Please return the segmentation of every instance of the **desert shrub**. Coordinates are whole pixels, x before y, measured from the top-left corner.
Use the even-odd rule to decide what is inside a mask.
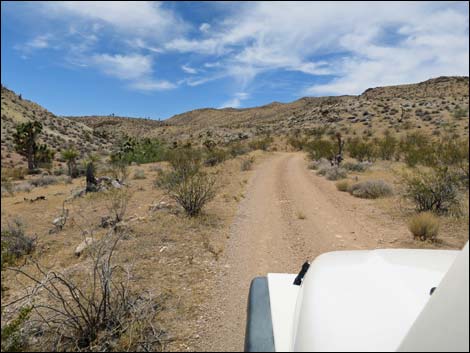
[[[419,238],[420,240],[433,239],[437,237],[439,229],[439,222],[438,218],[433,213],[429,212],[424,212],[415,215],[411,217],[408,223],[408,228],[415,238]]]
[[[234,158],[240,155],[243,155],[250,152],[250,147],[245,144],[240,143],[236,142],[238,143],[233,143],[229,145],[228,149],[228,153]]]
[[[189,173],[183,173],[175,169],[168,172],[162,172],[159,178],[158,185],[164,189],[168,195],[172,199],[182,206],[188,216],[192,217],[197,216],[205,205],[215,197],[216,191],[216,181],[215,177],[203,172],[199,170]]]
[[[1,197],[6,197],[11,196],[13,195],[13,191],[12,184],[10,181],[5,181],[7,182],[2,182],[1,189]]]
[[[347,150],[349,153],[350,157],[354,158],[361,162],[366,161],[374,161],[377,156],[377,146],[371,141],[369,141],[356,137],[349,140],[347,144]]]
[[[120,188],[115,188],[105,191],[104,195],[106,207],[114,225],[120,222],[124,219],[131,196],[130,190],[126,187],[122,187]]]
[[[382,180],[366,180],[368,181],[361,182],[354,184],[349,188],[349,192],[356,197],[372,199],[389,196],[393,194],[393,188],[389,184]]]
[[[118,161],[122,163],[130,164],[133,162],[140,164],[146,163],[159,162],[165,160],[167,156],[167,147],[162,142],[157,139],[143,138],[145,139],[139,139],[127,137],[121,141],[117,150],[111,154],[111,161],[114,162]]]
[[[287,139],[287,143],[295,150],[299,151],[303,150],[307,143],[308,143],[308,139],[304,137],[295,136],[291,136]]]
[[[31,185],[35,186],[35,187],[51,185],[61,183],[70,183],[71,181],[70,177],[68,176],[58,176],[60,177],[49,175],[42,175],[42,176],[35,178],[30,181]]]
[[[347,177],[347,172],[344,168],[335,166],[334,166],[327,169],[325,175],[328,180],[332,180],[333,181],[345,178]]]
[[[340,180],[335,184],[338,191],[345,192],[347,192],[349,189],[349,181],[347,180]]]
[[[7,224],[8,225],[1,232],[1,267],[3,268],[4,264],[13,263],[17,259],[24,255],[30,254],[34,249],[36,245],[36,238],[31,238],[25,234],[25,227],[22,221],[18,218]]]
[[[22,182],[22,183],[15,185],[14,184],[13,191],[16,192],[25,192],[29,193],[35,187],[28,182]]]
[[[310,159],[315,160],[319,160],[323,158],[326,159],[332,159],[335,155],[335,145],[333,141],[320,139],[317,139],[306,143],[305,148],[308,153]]]
[[[66,174],[66,171],[61,167],[56,169],[55,169],[52,171],[53,175],[58,176]]]
[[[17,303],[23,305],[34,302],[34,320],[36,328],[41,331],[41,335],[35,338],[35,347],[50,348],[46,350],[59,351],[121,351],[121,349],[135,351],[157,351],[162,349],[160,339],[161,332],[153,326],[160,307],[158,302],[148,294],[144,292],[137,293],[131,290],[130,282],[133,278],[128,267],[115,262],[119,241],[126,235],[113,230],[100,240],[95,242],[88,253],[90,260],[83,271],[69,271],[62,273],[58,271],[48,271],[35,262],[35,272],[16,267],[9,270],[16,272],[16,276],[30,279],[31,286]]]
[[[248,157],[250,158],[245,158],[241,161],[241,165],[240,166],[241,171],[246,171],[251,170],[252,166],[253,162],[254,164],[254,158],[252,157]]]
[[[24,347],[26,343],[26,338],[22,328],[26,321],[29,317],[32,309],[33,308],[29,306],[25,306],[20,309],[18,316],[7,324],[2,326],[1,333],[1,352],[19,352],[24,351]]]
[[[266,136],[266,137],[254,139],[255,140],[250,141],[249,146],[251,149],[256,150],[261,150],[265,151],[269,148],[273,141],[273,138],[269,136]]]
[[[350,162],[344,162],[341,166],[345,169],[349,171],[356,172],[363,172],[367,169],[368,169],[371,164],[366,162],[356,162],[358,163]]]
[[[146,178],[145,173],[146,172],[142,169],[137,169],[134,174],[133,178],[136,179],[141,180],[139,179],[144,179]]]
[[[308,167],[309,169],[314,170],[323,170],[328,168],[331,167],[331,163],[327,160],[323,158],[319,160],[314,160],[310,162],[309,161]],[[320,175],[324,175],[324,172],[323,174]],[[325,171],[326,173],[326,170]]]
[[[193,148],[183,147],[172,150],[168,153],[168,160],[174,171],[178,175],[182,178],[195,174],[200,170],[203,156],[201,151]]]
[[[467,117],[468,113],[468,109],[457,106],[452,114],[455,119],[461,119]]]
[[[459,187],[460,185],[458,177],[454,174],[449,172],[449,168],[437,168],[427,171],[416,171],[403,177],[404,190],[404,196],[415,204],[417,211],[421,212],[426,211],[430,211],[438,213],[446,213],[452,211],[457,211],[459,202]]]
[[[436,147],[435,156],[436,154],[436,164],[439,166],[448,166],[452,173],[454,173],[459,179],[462,186],[468,189],[469,185],[469,143],[468,139],[463,139],[447,138],[440,141],[440,142]]]
[[[396,153],[398,145],[398,139],[391,134],[390,134],[388,130],[387,130],[384,137],[383,138],[378,140],[377,142],[378,150],[378,154],[381,159],[386,160],[392,160]]]
[[[224,149],[214,148],[209,151],[208,152],[205,160],[204,163],[206,166],[214,166],[225,161],[228,157],[228,153]]]
[[[25,168],[11,168],[3,167],[2,165],[1,172],[2,180],[6,179],[19,180],[23,180],[28,173],[28,170]]]
[[[400,144],[400,152],[408,166],[413,167],[418,164],[427,165],[436,165],[434,150],[431,139],[423,133],[419,132],[414,132],[408,134],[401,139]]]

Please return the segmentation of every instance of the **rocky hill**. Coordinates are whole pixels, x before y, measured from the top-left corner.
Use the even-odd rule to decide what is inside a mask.
[[[101,135],[106,136],[111,139],[113,138],[118,139],[125,135],[139,137],[151,136],[154,129],[166,126],[169,124],[163,121],[141,118],[136,118],[116,116],[112,115],[113,116],[70,116],[64,117],[71,121],[83,123],[94,130],[97,133]]]
[[[2,85],[1,90],[1,158],[2,167],[7,166],[15,166],[20,164],[24,164],[24,158],[16,153],[14,149],[13,134],[17,124],[29,121],[37,121],[41,122],[43,126],[43,130],[39,138],[39,142],[45,143],[56,152],[56,158],[60,156],[60,151],[69,146],[73,146],[83,155],[105,151],[111,149],[111,141],[95,132],[92,128],[78,121],[74,121],[58,117],[41,106],[33,102],[23,98]]]
[[[380,134],[389,129],[399,134],[411,129],[422,129],[438,135],[443,130],[463,135],[468,134],[469,77],[439,77],[416,84],[371,88],[358,96],[316,97],[305,97],[291,103],[273,103],[259,107],[243,109],[200,109],[173,116],[166,121],[171,125],[181,127],[178,131],[179,137],[189,138],[193,135],[206,135],[225,140],[235,138],[241,130],[244,134],[255,135],[266,133],[285,135],[295,130],[302,131],[322,127],[339,130],[348,135],[366,134],[371,135]],[[167,133],[171,133],[172,129],[167,129]]]
[[[182,140],[189,140],[194,143],[209,138],[217,142],[228,142],[268,134],[284,136],[294,133],[307,133],[321,127],[325,131],[340,131],[347,136],[378,136],[388,129],[399,135],[411,130],[419,129],[438,136],[444,132],[462,136],[468,135],[469,77],[439,77],[415,84],[370,88],[359,96],[305,97],[290,103],[274,102],[264,106],[240,109],[229,108],[221,109],[208,108],[195,110],[176,115],[164,121],[114,116],[58,117],[37,104],[24,99],[2,86],[2,165],[16,158],[13,150],[12,135],[15,124],[28,120],[38,120],[44,123],[44,131],[40,139],[58,151],[71,143],[84,154],[95,151],[109,151],[116,140],[125,135],[137,137],[154,137],[169,141]]]

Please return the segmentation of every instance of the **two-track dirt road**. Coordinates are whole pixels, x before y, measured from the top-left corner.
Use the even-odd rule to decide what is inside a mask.
[[[297,273],[304,261],[313,259],[321,253],[336,250],[369,249],[386,246],[384,244],[406,231],[405,225],[394,224],[390,217],[383,214],[368,201],[354,198],[346,193],[337,192],[334,183],[316,175],[306,167],[304,155],[300,153],[276,153],[257,167],[253,176],[249,182],[245,199],[239,204],[239,211],[231,230],[231,235],[224,255],[220,262],[222,268],[210,308],[211,316],[208,333],[201,336],[200,349],[214,351],[238,351],[243,350],[246,308],[246,304],[250,281],[256,276],[265,275],[269,272]]]

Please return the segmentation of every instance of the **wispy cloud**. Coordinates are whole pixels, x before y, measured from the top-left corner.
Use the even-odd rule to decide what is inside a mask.
[[[183,71],[189,74],[196,74],[198,71],[194,68],[193,68],[188,65],[183,65],[181,68]]]
[[[468,75],[469,45],[468,4],[463,2],[341,2],[250,2],[232,3],[228,6],[208,4],[224,15],[195,22],[186,16],[181,16],[173,7],[161,2],[140,1],[136,2],[66,1],[62,2],[41,2],[45,16],[70,26],[70,31],[60,39],[57,33],[53,38],[38,34],[22,45],[23,54],[55,47],[60,43],[66,52],[64,57],[70,62],[83,67],[96,67],[105,74],[126,82],[132,88],[142,90],[158,90],[186,86],[193,87],[224,78],[232,79],[232,92],[252,92],[249,87],[264,74],[272,72],[296,72],[304,78],[298,89],[298,95],[351,94],[358,93],[371,86],[413,82],[441,75]],[[171,63],[172,75],[164,76],[169,71],[159,70],[157,76],[154,70],[164,59]],[[239,107],[246,97],[237,93],[227,104]]]
[[[127,55],[119,55],[99,54],[91,57],[90,63],[108,75],[123,80],[130,81],[129,87],[139,90],[147,91],[162,90],[166,90],[176,88],[176,85],[166,80],[154,80],[151,78],[153,73],[151,57],[137,54]]]
[[[233,98],[225,102],[220,106],[219,107],[220,109],[225,108],[229,108],[229,107],[233,108],[237,108],[241,107],[242,103],[242,101],[247,99],[249,98],[249,94],[244,92],[239,92],[235,94]]]

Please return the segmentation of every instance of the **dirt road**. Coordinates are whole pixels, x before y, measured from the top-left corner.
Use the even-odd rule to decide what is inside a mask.
[[[251,279],[256,276],[265,275],[269,272],[282,272],[297,273],[304,261],[313,259],[319,254],[334,250],[370,249],[384,246],[406,230],[403,225],[394,224],[390,217],[383,214],[367,200],[356,199],[346,193],[337,192],[334,183],[316,175],[306,167],[304,155],[300,153],[277,153],[258,166],[248,185],[245,199],[240,203],[238,215],[231,229],[231,235],[224,255],[220,262],[222,269],[210,309],[209,332],[201,338],[201,349],[212,351],[241,351],[243,347],[247,295]]]

